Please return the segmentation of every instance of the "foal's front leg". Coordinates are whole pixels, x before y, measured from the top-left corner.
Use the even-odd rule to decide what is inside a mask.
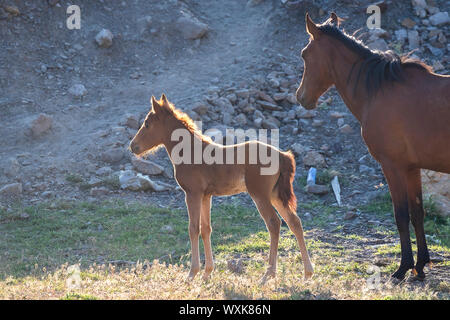
[[[187,280],[192,281],[200,269],[199,244],[200,222],[200,216],[201,208],[202,204],[203,194],[193,193],[186,193],[186,202],[188,210],[189,218],[189,234],[191,245],[191,265],[189,274]]]
[[[212,230],[211,225],[211,217],[210,213],[211,205],[211,196],[204,196],[202,201],[200,230],[202,238],[204,244],[205,256],[205,271],[203,277],[204,280],[207,280],[214,268],[214,264],[211,243],[211,234]]]

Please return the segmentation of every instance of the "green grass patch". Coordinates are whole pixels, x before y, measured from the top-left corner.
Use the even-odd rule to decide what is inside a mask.
[[[91,295],[85,294],[73,293],[69,293],[65,295],[61,300],[97,300],[97,297]]]

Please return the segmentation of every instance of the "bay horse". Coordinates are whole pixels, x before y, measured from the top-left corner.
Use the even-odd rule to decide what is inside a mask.
[[[301,53],[304,63],[304,70],[300,86],[296,92],[297,101],[307,109],[315,108],[319,97],[333,84],[350,111],[358,120],[361,126],[361,133],[371,155],[380,163],[388,184],[392,199],[396,224],[399,232],[401,248],[401,260],[399,268],[392,276],[395,281],[404,280],[407,270],[412,269],[413,279],[423,280],[425,276],[423,269],[430,261],[424,230],[424,214],[420,173],[422,168],[450,174],[450,76],[440,75],[433,72],[431,68],[422,62],[405,56],[399,56],[391,51],[384,52],[371,50],[362,43],[339,28],[340,18],[333,12],[328,20],[317,26],[306,13],[306,30],[310,37],[309,42]],[[409,227],[410,219],[415,230],[417,245],[417,262],[415,266],[411,246]]]
[[[220,196],[248,192],[265,222],[270,235],[269,266],[261,280],[261,284],[276,275],[276,262],[281,221],[274,208],[286,222],[297,239],[304,264],[304,277],[308,280],[313,274],[313,268],[306,248],[301,221],[296,213],[297,202],[292,185],[295,173],[295,161],[292,152],[283,152],[272,146],[259,141],[248,141],[243,143],[225,146],[214,142],[207,136],[203,135],[189,116],[176,108],[163,94],[158,102],[152,95],[151,102],[151,109],[142,125],[130,143],[130,148],[133,153],[140,156],[154,150],[160,146],[165,147],[174,167],[174,175],[179,186],[183,189],[189,217],[189,234],[192,252],[190,271],[186,280],[193,280],[200,269],[199,246],[199,234],[203,239],[205,253],[205,265],[204,280],[208,279],[214,267],[210,236],[212,231],[210,213],[212,196]],[[266,151],[280,161],[273,173],[267,174],[261,170],[268,165],[262,159],[257,149]],[[207,150],[218,158],[212,163],[197,162],[195,157]],[[180,144],[173,134],[180,133],[187,133],[187,139],[182,143],[185,149],[180,151]],[[182,153],[184,161],[179,161],[177,152]],[[257,156],[251,160],[257,151]],[[231,158],[225,158],[231,153]],[[201,148],[196,150],[196,146]]]

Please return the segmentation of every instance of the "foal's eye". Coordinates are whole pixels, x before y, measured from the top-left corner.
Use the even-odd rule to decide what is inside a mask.
[[[145,128],[148,128],[149,124],[148,126],[148,121],[145,121]]]

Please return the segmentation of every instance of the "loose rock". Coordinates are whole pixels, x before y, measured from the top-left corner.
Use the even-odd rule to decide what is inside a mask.
[[[341,133],[348,134],[353,132],[353,130],[350,125],[346,124],[345,124],[339,128],[339,130]]]
[[[185,39],[195,40],[201,38],[206,35],[208,30],[208,26],[204,23],[200,22],[198,19],[191,15],[182,12],[182,16],[177,20],[177,25],[178,29],[181,33]]]
[[[107,48],[111,47],[113,40],[113,35],[110,30],[106,29],[102,29],[96,36],[95,39],[100,48]]]
[[[306,192],[315,194],[322,195],[327,194],[329,191],[329,187],[324,185],[310,184],[312,185],[307,185],[305,188]]]
[[[306,154],[303,158],[303,164],[306,166],[321,167],[325,165],[325,158],[319,152],[312,150],[313,151],[308,151]]]
[[[144,174],[151,175],[158,175],[163,173],[164,169],[163,167],[151,161],[147,160],[141,158],[133,157],[131,161],[133,166],[135,170]]]
[[[37,137],[42,135],[52,128],[53,118],[45,114],[40,114],[38,117],[31,122],[30,127],[31,134],[33,137]]]
[[[227,266],[230,271],[237,274],[240,274],[244,272],[244,266],[241,259],[232,259],[227,262]]]
[[[0,190],[0,195],[13,197],[21,195],[23,190],[22,185],[22,183],[14,183],[3,186]]]
[[[449,23],[450,22],[450,18],[448,12],[439,12],[429,17],[429,20],[432,25],[437,26],[441,26]]]
[[[137,116],[133,115],[127,115],[125,121],[125,125],[130,128],[132,129],[136,129],[136,130],[140,128],[139,118]]]
[[[102,161],[113,164],[121,161],[124,157],[124,152],[122,149],[118,148],[115,148],[108,151],[102,152],[100,156]]]
[[[77,98],[80,98],[86,95],[87,94],[87,90],[83,84],[73,84],[69,89],[69,93],[73,96]]]

